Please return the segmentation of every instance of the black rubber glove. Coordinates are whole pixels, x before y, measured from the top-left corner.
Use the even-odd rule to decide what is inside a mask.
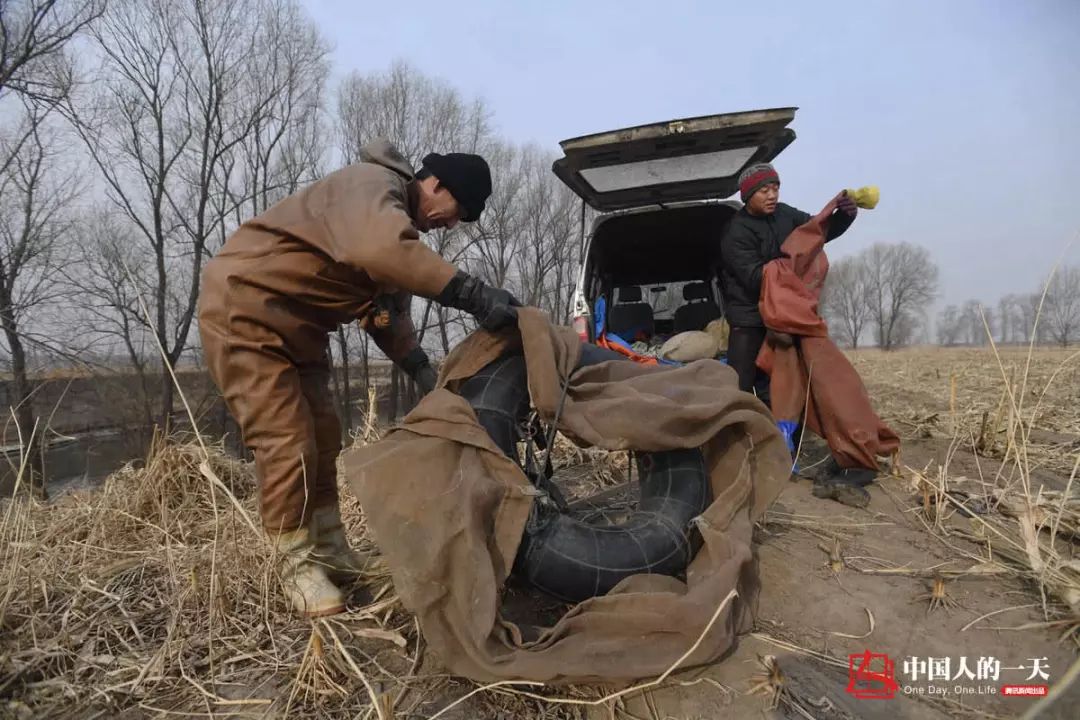
[[[426,354],[421,348],[416,347],[399,363],[402,369],[419,387],[423,395],[429,394],[435,388],[437,380],[437,374],[431,366],[429,359]]]
[[[837,208],[853,218],[857,215],[858,209],[854,199],[845,192],[840,193],[837,199]]]
[[[444,306],[462,310],[476,318],[482,328],[489,331],[495,331],[517,322],[517,308],[522,304],[505,289],[489,287],[480,279],[459,270],[434,300]]]

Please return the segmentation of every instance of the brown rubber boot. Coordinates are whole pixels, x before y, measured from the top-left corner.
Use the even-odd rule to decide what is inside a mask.
[[[331,577],[342,579],[353,578],[363,573],[372,559],[372,554],[358,551],[350,546],[346,537],[340,514],[340,509],[336,504],[313,510],[311,523],[315,534],[315,555]]]
[[[295,609],[306,617],[317,617],[337,614],[345,611],[345,598],[341,591],[328,577],[327,569],[316,556],[313,533],[307,528],[300,528],[294,531],[279,534],[270,538],[275,550],[280,578],[286,595]]]

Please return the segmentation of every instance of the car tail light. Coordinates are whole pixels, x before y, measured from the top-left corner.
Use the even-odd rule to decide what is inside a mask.
[[[589,342],[587,318],[579,315],[574,317],[572,323],[573,328],[583,342]]]

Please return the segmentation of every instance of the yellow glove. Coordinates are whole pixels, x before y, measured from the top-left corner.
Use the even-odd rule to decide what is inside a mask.
[[[858,207],[868,209],[874,209],[878,203],[880,194],[877,186],[870,185],[855,189],[846,189],[846,194],[853,199]]]

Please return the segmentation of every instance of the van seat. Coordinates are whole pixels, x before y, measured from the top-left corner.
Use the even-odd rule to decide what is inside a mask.
[[[654,335],[654,314],[651,305],[642,301],[641,288],[634,286],[617,288],[618,303],[612,305],[608,312],[607,327],[610,332],[629,342],[633,342],[641,337],[650,338]]]
[[[677,309],[674,315],[674,332],[677,333],[694,330],[704,330],[708,323],[722,316],[721,310],[710,297],[707,284],[703,282],[685,284],[683,288],[683,297],[686,303]]]

